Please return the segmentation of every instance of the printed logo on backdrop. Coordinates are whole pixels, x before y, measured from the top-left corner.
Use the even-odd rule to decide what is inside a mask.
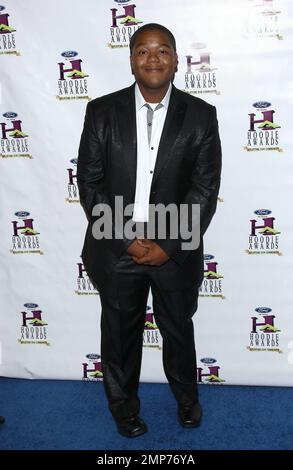
[[[39,233],[36,228],[34,219],[30,217],[30,212],[26,211],[19,211],[14,214],[17,218],[17,220],[12,220],[12,247],[10,251],[11,253],[16,254],[31,253],[44,254],[40,247]]]
[[[140,24],[144,22],[136,17],[136,5],[129,1],[121,0],[114,0],[115,4],[110,10],[111,15],[110,38],[108,45],[109,47],[114,48],[129,47],[130,38],[139,27],[139,23]]]
[[[281,232],[277,228],[276,219],[271,215],[272,211],[265,209],[259,209],[253,212],[257,217],[250,220],[250,232],[248,242],[248,249],[245,251],[249,254],[276,254],[280,256],[283,254],[279,250],[279,245],[280,243],[279,236]]]
[[[19,56],[20,54],[16,49],[16,30],[13,26],[13,20],[10,14],[5,12],[5,6],[0,5],[0,55],[5,54],[13,54]]]
[[[143,337],[143,345],[144,347],[155,348],[162,350],[162,338],[157,325],[155,321],[154,315],[150,306],[147,306],[147,309],[145,317],[145,323]]]
[[[100,360],[101,356],[95,353],[90,353],[86,355],[87,361],[87,362],[82,363],[82,368],[83,372],[82,379],[84,381],[103,381],[102,365]]]
[[[221,377],[220,369],[222,368],[218,365],[214,365],[217,363],[217,360],[213,358],[209,357],[205,357],[205,358],[200,359],[200,361],[203,365],[203,367],[197,367],[197,382],[207,384],[205,383],[216,384],[220,384],[226,381]]]
[[[2,115],[5,119],[5,121],[0,122],[1,129],[0,132],[0,157],[5,158],[14,157],[18,157],[33,158],[29,151],[28,134],[24,132],[22,124],[22,120],[16,119],[18,116],[18,114],[14,112],[6,112]]]
[[[274,37],[280,40],[284,38],[280,32],[280,16],[281,12],[279,8],[279,2],[275,0],[248,0],[248,11],[246,25],[246,31],[245,35],[250,38],[263,38]]]
[[[59,76],[58,80],[57,85],[58,92],[56,97],[60,100],[81,99],[91,99],[88,94],[88,82],[87,78],[89,75],[82,69],[84,68],[82,65],[83,60],[77,58],[79,52],[68,50],[61,53],[61,55],[64,61],[58,62],[59,72]]]
[[[276,110],[270,109],[272,103],[265,101],[254,102],[253,106],[257,111],[249,114],[249,128],[247,132],[247,146],[243,147],[245,151],[265,151],[263,150],[283,152],[283,150],[279,147],[280,137],[280,125],[274,121]]]
[[[25,311],[21,311],[21,317],[20,336],[18,342],[22,344],[40,344],[50,346],[50,344],[48,341],[48,333],[47,329],[48,323],[44,319],[44,314],[42,310],[40,310],[38,304],[32,303],[24,303]]]
[[[217,84],[217,68],[212,63],[211,58],[211,54],[207,49],[205,44],[201,43],[193,43],[190,48],[191,50],[189,54],[185,56],[185,60],[186,70],[184,80],[185,82],[183,90],[188,93],[196,95],[198,94],[213,93],[220,94]]]
[[[70,160],[71,166],[72,164],[71,168],[67,168],[67,189],[68,197],[65,198],[66,201],[70,203],[80,203],[76,176],[77,158],[74,158]]]
[[[259,307],[255,309],[257,316],[251,316],[251,325],[249,346],[246,347],[250,351],[256,351],[275,352],[282,353],[283,351],[279,348],[280,344],[280,334],[281,330],[278,328],[276,320],[276,315],[272,314],[272,309],[268,307]]]
[[[98,295],[99,293],[92,283],[86,271],[82,262],[78,262],[77,265],[77,288],[75,291],[76,294],[81,295]]]
[[[199,289],[199,297],[214,297],[218,298],[225,299],[223,291],[223,277],[219,271],[218,264],[214,256],[209,254],[204,254],[204,278],[202,283]]]

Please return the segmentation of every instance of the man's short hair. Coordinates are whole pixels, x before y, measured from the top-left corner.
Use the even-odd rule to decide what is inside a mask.
[[[174,36],[169,29],[168,30],[165,26],[155,23],[149,23],[144,25],[137,30],[135,32],[131,37],[129,45],[130,49],[130,54],[132,54],[132,51],[138,38],[140,34],[146,31],[151,31],[158,30],[166,34],[168,37],[172,47],[176,53],[176,41]]]

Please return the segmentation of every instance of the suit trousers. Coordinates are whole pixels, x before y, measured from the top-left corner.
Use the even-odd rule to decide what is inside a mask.
[[[191,405],[198,401],[198,395],[196,377],[196,356],[194,340],[194,333],[192,317],[197,308],[198,286],[165,291],[160,284],[160,278],[168,268],[168,261],[161,266],[139,265],[133,261],[129,254],[125,253],[120,258],[107,281],[100,290],[100,296],[102,309],[101,322],[101,357],[105,391],[107,396],[110,411],[116,420],[138,414],[140,410],[140,401],[138,395],[138,390],[141,367],[144,327],[148,296],[151,288],[153,300],[153,309],[154,317],[163,339],[163,364],[165,373],[172,391],[179,405]]]

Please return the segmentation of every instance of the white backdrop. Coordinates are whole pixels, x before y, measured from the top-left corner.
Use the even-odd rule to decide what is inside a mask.
[[[138,26],[156,21],[170,28],[176,37],[180,64],[175,83],[177,87],[216,105],[223,149],[223,176],[217,212],[205,237],[205,279],[200,292],[199,308],[194,318],[198,361],[197,377],[200,383],[224,384],[293,385],[293,324],[292,320],[293,280],[293,223],[292,219],[293,181],[291,110],[293,101],[292,60],[293,1],[243,0],[139,0],[133,1],[113,0],[52,0],[48,3],[37,0],[7,0],[0,7],[0,93],[1,263],[0,278],[1,300],[0,322],[1,358],[0,375],[11,377],[101,380],[99,323],[100,315],[99,297],[84,271],[80,256],[87,221],[79,204],[75,177],[77,152],[87,101],[133,83],[129,65],[129,37]],[[146,316],[142,377],[143,381],[165,381],[161,358],[162,340],[153,319],[151,297]]]

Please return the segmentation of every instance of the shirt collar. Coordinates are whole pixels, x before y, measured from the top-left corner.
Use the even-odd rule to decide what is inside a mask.
[[[135,85],[135,94],[136,112],[137,112],[147,103],[144,98],[142,94],[137,83]],[[170,83],[169,87],[163,99],[161,100],[160,104],[162,104],[167,110],[168,108],[169,102],[172,88],[172,84]]]

